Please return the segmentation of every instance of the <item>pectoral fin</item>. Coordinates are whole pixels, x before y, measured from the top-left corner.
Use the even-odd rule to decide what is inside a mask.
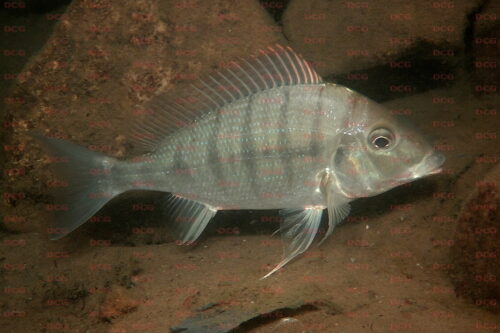
[[[279,212],[284,218],[279,229],[284,246],[283,259],[275,268],[263,277],[261,279],[266,278],[281,268],[299,254],[305,252],[312,242],[318,230],[321,220],[323,209],[321,208],[315,208],[313,209],[285,209]]]
[[[331,190],[331,182],[333,181],[333,177],[329,172],[325,172],[321,182],[320,189],[322,193],[327,204],[328,214],[328,227],[327,231],[322,239],[319,243],[320,246],[331,234],[336,226],[349,214],[350,210],[350,205],[347,203],[338,203],[339,200],[334,198],[334,196]]]
[[[337,225],[349,214],[350,210],[350,204],[344,204],[339,206],[335,206],[334,203],[329,202],[327,207],[328,211],[328,227],[327,231],[322,239],[319,243],[320,245],[330,236],[334,229],[336,225]]]

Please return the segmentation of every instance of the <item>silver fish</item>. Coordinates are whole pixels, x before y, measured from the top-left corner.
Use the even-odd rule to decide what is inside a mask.
[[[345,87],[323,82],[307,62],[288,47],[278,45],[260,51],[259,55],[233,62],[231,66],[198,81],[181,93],[167,93],[154,97],[149,105],[150,115],[134,133],[135,141],[149,151],[138,159],[127,161],[118,160],[59,139],[32,134],[57,155],[65,157],[64,162],[55,165],[70,183],[64,190],[62,210],[56,213],[52,238],[57,239],[77,228],[91,217],[113,197],[130,190],[151,190],[167,192],[165,203],[175,223],[175,232],[183,244],[190,244],[196,240],[217,211],[239,209],[280,209],[283,217],[279,231],[284,244],[283,260],[263,278],[268,277],[310,246],[318,230],[324,209],[328,209],[328,228],[322,242],[331,234],[335,226],[349,214],[351,200],[376,195],[404,183],[439,172],[444,159],[415,129],[397,121],[384,107]]]

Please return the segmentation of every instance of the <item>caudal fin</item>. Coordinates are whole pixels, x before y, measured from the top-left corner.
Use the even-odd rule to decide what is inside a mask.
[[[114,196],[118,194],[113,189],[112,180],[110,176],[112,168],[117,161],[100,153],[92,151],[64,140],[50,138],[35,132],[29,134],[42,143],[52,155],[51,165],[57,176],[61,177],[63,181],[53,182],[56,199],[55,204],[47,206],[54,212],[54,221],[52,226],[49,230],[50,238],[55,240],[64,236],[77,228],[84,223],[108,202]]]

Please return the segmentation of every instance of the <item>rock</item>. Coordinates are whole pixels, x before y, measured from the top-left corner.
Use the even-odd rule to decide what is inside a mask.
[[[394,60],[419,43],[429,44],[432,53],[432,45],[444,53],[455,48],[462,49],[463,33],[468,23],[467,15],[481,4],[481,0],[463,0],[459,1],[445,0],[424,0],[416,2],[397,0],[389,2],[377,1],[353,1],[335,0],[331,1],[313,0],[292,0],[285,11],[283,18],[284,32],[292,47],[303,53],[306,59],[311,61],[320,74],[325,75],[346,73],[388,63],[389,61]]]
[[[193,80],[198,76],[225,66],[229,60],[245,56],[271,44],[284,42],[273,21],[257,1],[239,1],[141,0],[130,2],[99,0],[78,0],[72,2],[64,14],[54,16],[59,22],[44,48],[28,62],[6,99],[7,107],[4,122],[6,145],[9,149],[5,166],[5,192],[18,195],[10,200],[2,200],[2,210],[10,223],[4,224],[9,230],[21,232],[46,228],[47,221],[41,214],[50,215],[50,201],[49,190],[55,185],[53,177],[46,169],[50,161],[45,152],[26,135],[27,130],[36,130],[46,135],[69,140],[95,150],[120,158],[132,156],[135,148],[124,137],[145,112],[142,106],[155,94]]]
[[[498,37],[500,33],[500,25],[498,22],[497,15],[500,11],[500,5],[494,1],[489,1],[473,16],[474,24],[471,36],[471,49],[472,53],[471,58],[470,69],[473,73],[472,80],[472,90],[476,96],[497,94],[497,83],[500,76],[500,70],[498,64],[499,54],[498,41]]]
[[[492,32],[490,31],[499,25],[498,16],[500,12],[500,5],[498,1],[489,0],[489,1],[484,2],[484,4],[476,14],[475,12],[473,19],[475,23],[475,32],[480,35],[486,34]]]
[[[498,246],[500,242],[500,234],[498,229],[500,218],[498,210],[500,206],[500,166],[496,166],[484,179],[476,183],[476,188],[464,204],[459,217],[453,246],[451,252],[452,269],[450,271],[456,294],[473,302],[477,305],[496,312],[500,310],[498,303],[500,296],[500,285],[497,281],[500,277],[500,252]]]
[[[115,286],[111,290],[107,295],[100,307],[99,318],[109,321],[117,318],[123,315],[133,311],[137,309],[138,305],[138,301],[130,297],[127,290],[123,287]]]

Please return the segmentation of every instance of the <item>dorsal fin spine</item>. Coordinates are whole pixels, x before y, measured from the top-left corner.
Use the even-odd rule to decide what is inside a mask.
[[[239,78],[239,77],[235,75],[233,71],[232,72],[231,68],[227,68],[227,71],[236,79],[240,82],[241,82],[243,86],[244,86],[247,91],[247,94],[251,94],[251,90],[250,89],[244,81]],[[240,93],[241,95],[241,92]],[[243,98],[243,95],[242,96]]]
[[[292,81],[292,77],[291,74],[283,60],[281,56],[279,57],[278,58],[286,72],[288,76],[289,81]],[[282,49],[283,49],[280,45],[276,45],[278,46]]]
[[[308,63],[306,61],[305,65],[306,65],[307,72],[308,70],[309,77],[311,81],[311,82],[314,80],[314,76],[313,75],[310,67]]]
[[[217,102],[218,107],[222,107],[224,105],[223,101],[224,101],[223,97],[208,84],[202,79],[199,81],[204,85],[206,89],[210,90],[213,94],[222,100],[222,102]]]
[[[284,82],[284,80],[280,72],[273,61],[271,59],[267,53],[268,52],[263,52],[263,53],[270,64],[275,70],[278,75],[279,75],[281,82]],[[277,81],[276,83],[276,78],[271,76],[272,77],[273,87],[274,88],[278,86]],[[268,48],[273,52],[275,52],[272,48]],[[271,73],[268,74],[272,75]],[[267,70],[267,67],[266,68]]]
[[[231,100],[230,103],[234,102],[234,100],[236,100],[235,96],[228,90],[225,87],[218,79],[214,78],[214,76],[210,75],[209,76],[210,80],[211,79],[215,86],[214,85],[214,89],[220,91],[222,96],[222,94],[226,94],[230,99]],[[216,75],[220,77],[222,75],[218,72],[213,75]],[[227,103],[228,99],[224,99],[226,102]]]
[[[208,76],[208,77],[214,84],[214,91],[220,91],[222,100],[227,102],[227,98],[222,97],[224,92],[225,93],[229,96],[230,100],[231,99],[230,103],[233,102],[234,102],[235,98],[224,86],[211,75]],[[215,74],[219,75],[221,74],[217,73]]]
[[[254,86],[256,88],[254,89],[259,89],[259,87],[257,83],[248,72],[248,71],[243,68],[238,62],[237,65],[242,72],[245,73],[245,74]],[[247,61],[245,60],[243,59],[243,61]],[[251,89],[250,91],[252,91]],[[247,63],[248,65],[248,62]]]
[[[251,69],[257,74],[256,76],[260,78],[264,84],[264,86],[267,86],[265,82],[265,80],[263,80],[263,79],[259,74],[257,70],[256,70],[254,66],[245,59],[243,59],[248,66],[250,66]],[[264,88],[257,85],[257,89],[262,89]]]
[[[273,64],[273,66],[276,70],[276,71],[279,75],[282,82],[286,82],[282,74],[282,71],[276,67],[277,65],[278,67],[279,63],[270,59],[268,55],[266,55],[269,60],[269,62]],[[268,48],[272,53],[278,59],[281,64],[282,62],[281,56],[278,51],[274,50],[272,47],[268,47]],[[286,66],[282,66],[284,67],[282,68],[286,70]]]
[[[267,73],[268,76],[269,74],[269,78],[272,78],[272,75],[267,68],[267,67],[264,66],[258,57],[255,58],[255,59],[259,64]],[[274,88],[274,81],[270,81],[273,83],[273,86],[269,87],[267,84],[267,82],[261,75],[261,78],[263,81],[265,85],[265,89],[270,89]]]
[[[297,70],[294,64],[293,65],[293,61],[290,57],[288,53],[289,52],[284,52],[289,60],[291,65],[292,66],[296,76],[294,76],[298,78],[299,75]],[[294,85],[296,83],[292,81]]]
[[[240,96],[236,96],[235,100],[237,100],[239,98],[244,98],[244,96],[241,92],[241,90],[236,86],[235,85],[236,90],[239,95]],[[232,84],[230,80],[221,72],[219,72],[219,75],[230,85]]]
[[[185,105],[180,104],[176,104],[174,110],[178,116],[184,119],[186,119],[186,121],[190,121],[193,120],[188,118],[190,117],[185,116],[185,112],[181,112],[181,108],[182,109],[189,112],[189,109],[184,106]]]
[[[301,62],[299,57],[294,53],[293,55],[300,65],[300,69],[303,75],[303,79],[306,83],[310,83],[307,80],[307,76],[305,71],[304,68],[303,63]]]
[[[207,113],[212,112],[238,100],[247,97],[265,90],[294,85],[322,84],[321,79],[311,65],[289,47],[278,45],[273,45],[259,51],[248,59],[239,59],[230,63],[231,65],[217,72],[199,79],[186,87],[183,93],[170,91],[153,98],[149,105],[153,113],[148,114],[141,127],[136,127],[136,140],[149,151],[153,151],[167,136],[171,135],[181,127],[197,121]]]
[[[202,90],[199,88],[194,84],[190,85],[198,92],[203,95],[208,99],[216,106],[218,106],[218,104],[215,100]],[[206,103],[207,102],[202,101],[203,104],[209,108],[211,107]]]

